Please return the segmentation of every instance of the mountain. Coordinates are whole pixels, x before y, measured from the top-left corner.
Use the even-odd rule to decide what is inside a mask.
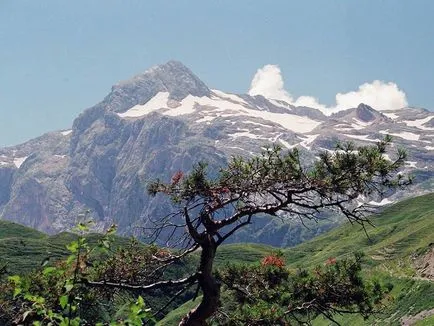
[[[70,130],[52,132],[19,145],[0,149],[0,215],[2,219],[18,222],[49,233],[56,233],[71,228],[88,208],[99,230],[114,222],[118,224],[120,233],[127,234],[137,232],[153,218],[157,218],[170,213],[171,203],[159,196],[151,199],[146,192],[146,182],[158,178],[167,180],[179,170],[188,171],[195,162],[207,161],[213,171],[224,164],[231,155],[253,156],[267,144],[276,143],[285,148],[299,147],[306,162],[313,162],[320,151],[333,149],[337,142],[350,140],[360,144],[371,144],[388,134],[394,136],[394,147],[405,147],[409,154],[405,170],[415,175],[415,184],[408,193],[387,193],[387,199],[372,198],[372,204],[381,205],[395,201],[404,196],[420,194],[432,190],[434,177],[433,112],[417,108],[408,108],[391,111],[377,111],[364,104],[327,116],[313,108],[295,107],[283,101],[268,99],[261,96],[237,95],[209,88],[185,66],[175,61],[171,61],[113,86],[110,93],[99,103],[80,114],[74,121]],[[336,218],[300,237],[298,221],[287,224],[277,224],[263,219],[253,232],[245,232],[237,240],[259,241],[277,245],[295,244],[339,223]]]

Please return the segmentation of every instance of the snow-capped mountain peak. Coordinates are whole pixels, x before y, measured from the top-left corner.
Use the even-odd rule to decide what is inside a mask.
[[[311,131],[322,122],[305,116],[294,114],[286,108],[282,106],[277,106],[262,97],[251,97],[245,94],[243,97],[233,94],[226,93],[218,90],[213,90],[209,96],[198,97],[190,94],[180,101],[175,101],[170,99],[170,93],[166,92],[160,92],[143,105],[136,105],[124,112],[117,114],[123,118],[139,118],[144,116],[153,112],[157,112],[164,115],[181,117],[191,122],[211,124],[212,121],[223,118],[234,119],[241,117],[245,119],[260,120],[265,123],[270,123],[281,126],[285,129],[296,132],[305,133]]]
[[[316,108],[293,106],[281,100],[268,99],[260,95],[235,94],[210,88],[181,63],[174,61],[154,67],[128,80],[115,85],[103,101],[86,110],[75,119],[71,130],[65,130],[47,134],[17,146],[0,149],[0,217],[31,225],[50,232],[63,230],[75,223],[75,217],[86,207],[91,209],[99,225],[116,221],[121,232],[128,233],[137,221],[143,221],[148,216],[160,216],[165,213],[165,206],[150,199],[142,187],[142,180],[165,177],[179,170],[188,171],[195,162],[206,161],[215,167],[224,165],[228,157],[235,155],[248,156],[257,154],[264,146],[276,143],[287,149],[298,147],[306,165],[316,160],[320,152],[333,150],[339,141],[352,141],[360,145],[372,144],[384,138],[386,133],[394,137],[393,147],[404,147],[409,153],[405,168],[416,177],[412,192],[416,194],[433,188],[434,172],[434,113],[423,109],[407,108],[380,112],[364,104],[326,116]],[[397,200],[400,194],[388,194],[389,200]],[[395,152],[391,151],[386,157],[393,161]],[[377,198],[375,202],[388,203]]]

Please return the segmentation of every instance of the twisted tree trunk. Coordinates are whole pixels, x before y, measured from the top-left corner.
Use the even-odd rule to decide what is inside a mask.
[[[220,286],[216,279],[213,277],[212,272],[213,264],[217,247],[216,243],[211,235],[207,235],[203,242],[201,244],[201,250],[202,248],[199,270],[198,282],[202,291],[203,297],[201,303],[187,314],[180,322],[179,326],[206,326],[207,324],[206,320],[214,314],[218,308],[220,297]]]

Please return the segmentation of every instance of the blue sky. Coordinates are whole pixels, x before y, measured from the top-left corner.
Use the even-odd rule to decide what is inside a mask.
[[[376,80],[395,83],[404,94],[409,105],[434,109],[434,24],[432,19],[434,12],[434,1],[343,1],[324,0],[310,1],[210,1],[74,0],[0,0],[0,145],[15,144],[49,131],[69,127],[80,112],[101,100],[115,83],[145,70],[151,66],[173,59],[179,60],[188,66],[211,87],[230,92],[247,93],[253,77],[258,69],[268,64],[278,65],[285,81],[284,90],[295,98],[304,95],[313,96],[326,106],[334,106],[336,94],[357,90],[360,85]]]

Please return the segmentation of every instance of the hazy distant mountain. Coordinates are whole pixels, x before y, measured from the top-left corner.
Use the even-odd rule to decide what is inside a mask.
[[[203,160],[215,168],[224,164],[231,155],[253,156],[266,144],[277,143],[286,148],[300,147],[307,162],[315,160],[318,152],[333,149],[337,141],[350,140],[362,144],[371,144],[388,134],[394,136],[394,147],[404,146],[410,154],[405,168],[416,176],[410,196],[434,189],[434,113],[423,109],[411,108],[379,112],[364,104],[327,116],[314,108],[294,107],[284,102],[258,96],[238,95],[210,89],[186,67],[179,62],[171,61],[116,85],[103,101],[86,110],[75,119],[71,130],[49,133],[20,145],[0,149],[0,206],[2,218],[25,224],[50,233],[70,228],[85,209],[89,208],[100,227],[115,221],[122,233],[134,232],[136,226],[146,224],[150,217],[162,216],[170,212],[170,204],[160,197],[150,198],[146,193],[145,182],[158,177],[168,179],[178,170],[189,170],[193,163]],[[268,231],[276,231],[276,225],[264,220],[257,232],[251,232],[247,239],[277,244],[293,243],[299,241],[298,225],[280,225],[275,236],[271,237]],[[407,194],[393,193],[387,200],[375,199],[379,205],[396,200]]]

